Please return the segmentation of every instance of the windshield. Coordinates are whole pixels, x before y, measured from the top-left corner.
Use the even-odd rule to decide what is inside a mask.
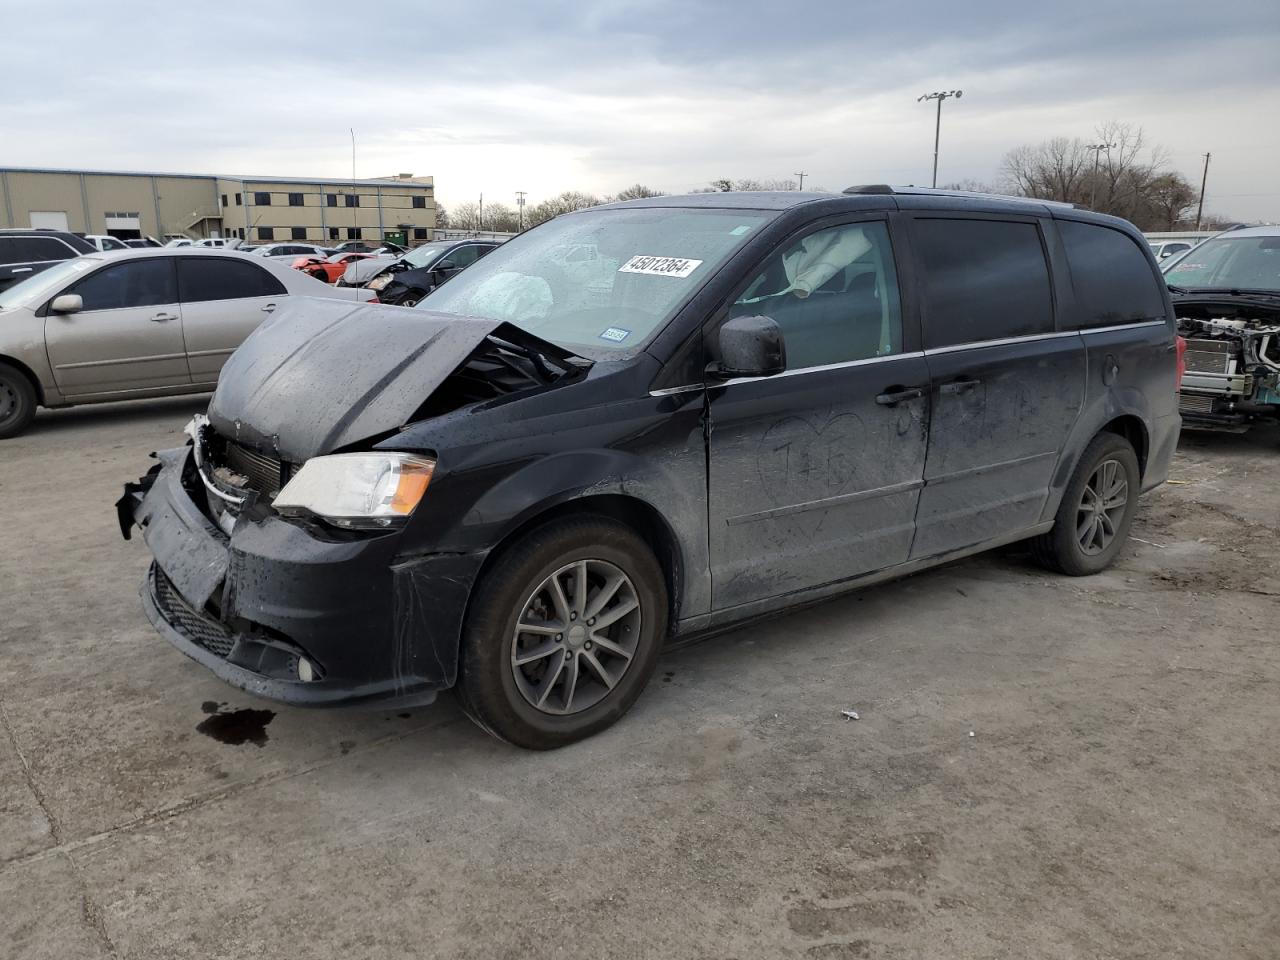
[[[401,262],[405,263],[416,269],[421,269],[429,266],[436,261],[449,245],[443,244],[438,246],[430,245],[419,246],[401,258]]]
[[[62,262],[9,287],[0,293],[0,310],[5,310],[15,306],[24,305],[41,300],[80,274],[101,264],[105,259],[80,257]]]
[[[1163,269],[1166,282],[1172,285],[1195,290],[1220,290],[1247,289],[1280,292],[1280,235],[1235,237],[1222,236],[1209,239],[1174,259]]]
[[[589,356],[634,350],[656,332],[726,259],[774,215],[755,211],[650,207],[581,212],[553,220],[506,243],[420,300],[419,308],[510,322],[553,342]]]

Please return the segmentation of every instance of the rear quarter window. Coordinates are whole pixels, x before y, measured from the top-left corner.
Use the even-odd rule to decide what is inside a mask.
[[[913,238],[924,282],[924,347],[930,348],[1049,333],[1054,331],[1053,301],[1049,273],[1038,226],[1029,222],[950,218],[919,218],[913,225]]]
[[[1164,302],[1155,272],[1135,240],[1123,232],[1099,225],[1063,220],[1057,224],[1067,256],[1076,303],[1075,314],[1066,328],[1076,329],[1123,324],[1163,318],[1165,314]]]
[[[282,283],[264,269],[250,262],[212,257],[184,257],[179,260],[178,271],[180,300],[186,303],[284,295],[286,291]]]

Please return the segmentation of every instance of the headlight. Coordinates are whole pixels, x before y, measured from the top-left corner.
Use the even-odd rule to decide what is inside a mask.
[[[435,461],[421,456],[395,453],[354,453],[316,457],[308,460],[272,502],[275,509],[285,515],[312,514],[343,527],[384,527],[405,519],[410,515],[426,491],[434,469]]]
[[[378,291],[383,289],[391,283],[393,278],[390,274],[384,274],[376,277],[367,284],[365,288]]]

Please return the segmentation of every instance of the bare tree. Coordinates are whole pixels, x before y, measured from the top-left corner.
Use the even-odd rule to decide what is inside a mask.
[[[1172,172],[1158,175],[1152,179],[1147,195],[1151,213],[1151,220],[1164,229],[1170,231],[1175,230],[1179,221],[1183,219],[1196,203],[1198,195],[1195,187],[1181,174]]]
[[[479,228],[486,231],[507,232],[516,232],[519,227],[519,218],[516,210],[504,204],[497,202],[485,205],[483,213],[483,225]]]
[[[533,226],[560,215],[600,204],[601,200],[593,195],[576,191],[567,191],[527,209],[525,219],[527,225]]]
[[[999,190],[991,184],[971,178],[967,178],[941,185],[939,189],[954,191],[999,195]]]
[[[448,211],[445,206],[437,202],[435,206],[436,218],[436,227],[442,229],[446,229],[450,227],[450,217]]]
[[[619,191],[612,199],[616,201],[625,201],[629,200],[663,196],[663,192],[652,189],[638,183]]]
[[[1003,189],[1017,195],[1071,203],[1128,219],[1143,229],[1154,229],[1175,220],[1187,206],[1182,200],[1184,186],[1191,187],[1181,175],[1166,170],[1167,157],[1163,149],[1149,147],[1141,127],[1118,121],[1109,121],[1098,126],[1092,145],[1079,138],[1056,137],[1036,145],[1023,145],[1006,153],[1000,170]]]
[[[480,226],[480,216],[477,202],[465,202],[455,205],[449,217],[449,226],[454,229],[467,230],[478,230]]]

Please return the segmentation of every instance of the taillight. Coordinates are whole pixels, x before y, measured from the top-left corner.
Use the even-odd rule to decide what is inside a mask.
[[[1187,340],[1181,336],[1176,336],[1176,370],[1175,389],[1180,389],[1181,385],[1186,369],[1186,363],[1185,356],[1187,348]]]

